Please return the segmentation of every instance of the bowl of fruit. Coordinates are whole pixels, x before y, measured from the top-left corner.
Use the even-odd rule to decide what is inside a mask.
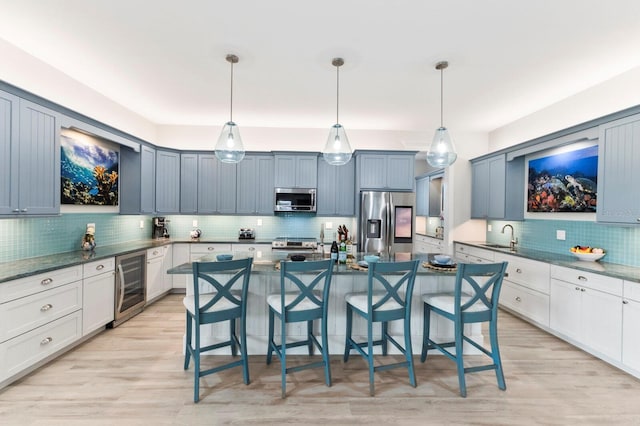
[[[580,261],[597,261],[602,258],[606,254],[602,248],[596,248],[588,246],[584,246],[576,245],[570,249],[573,255],[577,257]]]

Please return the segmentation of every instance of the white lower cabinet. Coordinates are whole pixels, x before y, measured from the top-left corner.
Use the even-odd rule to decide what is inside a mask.
[[[82,266],[75,266],[15,280],[0,284],[0,382],[19,373],[76,341],[82,336],[82,315],[83,301]]]
[[[495,253],[495,262],[508,261],[507,269],[500,297],[500,305],[506,307],[523,316],[545,327],[549,327],[549,284],[550,264],[501,253]]]
[[[636,375],[640,375],[640,283],[624,281],[623,300],[623,326],[622,349],[622,362],[625,366],[635,370]]]
[[[146,259],[146,302],[148,303],[152,302],[157,298],[164,293],[165,289],[163,265],[164,259],[164,251],[163,247],[156,247],[147,250]]]
[[[82,332],[83,336],[88,334],[103,327],[114,320],[115,292],[115,258],[110,258],[93,262],[83,265],[83,283],[82,304],[83,308],[82,323]]]
[[[622,357],[622,291],[623,285],[622,280],[563,267],[551,265],[550,328],[574,343],[597,355],[619,363]]]

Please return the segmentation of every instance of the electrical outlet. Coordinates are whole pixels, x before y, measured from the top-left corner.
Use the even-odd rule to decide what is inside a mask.
[[[140,220],[139,224],[139,228],[142,229],[144,228],[144,220]]]
[[[492,225],[490,224],[487,225],[487,230],[488,232],[492,232]]]
[[[325,225],[325,229],[332,229],[333,227],[333,226],[332,222],[326,222]]]
[[[556,233],[556,239],[559,240],[566,240],[566,234],[565,230],[557,230]]]
[[[257,226],[262,226],[263,224],[263,223],[262,219],[257,219]]]

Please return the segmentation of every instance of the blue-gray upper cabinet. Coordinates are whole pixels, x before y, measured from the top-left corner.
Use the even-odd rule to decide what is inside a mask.
[[[596,219],[601,222],[627,223],[640,224],[640,170],[638,166],[640,162],[640,114],[600,125],[599,127],[597,202]]]
[[[40,215],[60,213],[60,117],[58,113],[24,99],[20,99],[19,126],[18,144],[13,146],[14,150],[18,151],[17,187],[18,203],[12,210],[18,214]],[[11,187],[16,188],[15,181]]]
[[[416,178],[416,216],[428,216],[429,210],[428,211],[429,193],[429,176],[422,177]]]
[[[323,157],[318,157],[317,213],[318,215],[335,216],[353,216],[355,213],[355,161],[350,161],[346,164],[341,166],[334,166],[327,163]]]
[[[18,167],[18,150],[17,150],[19,134],[19,98],[13,95],[0,91],[0,198],[0,215],[7,215],[19,212],[18,203],[17,173]]]
[[[317,163],[318,153],[306,154],[293,155],[287,154],[275,154],[275,187],[292,188],[317,188]]]
[[[184,214],[198,214],[198,155],[194,153],[181,153],[180,158],[180,212]]]
[[[156,150],[156,211],[159,213],[180,213],[180,154],[176,152],[161,150]]]
[[[274,185],[275,163],[274,156],[268,152],[264,154],[247,154],[244,158],[237,166],[237,192],[236,213],[241,214],[250,214],[273,215],[274,205]]]
[[[406,153],[364,153],[356,155],[356,169],[358,181],[357,185],[360,189],[377,190],[414,191],[415,168],[415,152],[408,152]]]
[[[524,157],[519,157],[507,162],[505,153],[478,160],[472,160],[471,205],[471,218],[482,219],[515,220],[523,220],[524,196]]]
[[[155,190],[156,150],[145,145],[141,145],[139,153],[125,147],[121,147],[120,156],[120,167],[121,173],[120,178],[120,214],[151,214],[155,213]]]
[[[198,154],[198,186],[197,190],[198,198],[198,214],[235,214],[236,209],[237,187],[236,164],[224,163],[218,160],[214,154]]]

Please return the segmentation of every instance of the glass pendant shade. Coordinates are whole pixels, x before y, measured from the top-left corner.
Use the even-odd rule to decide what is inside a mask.
[[[343,165],[349,162],[352,156],[352,151],[344,127],[339,124],[336,124],[331,127],[327,142],[323,151],[323,157],[328,164],[335,165]]]
[[[442,126],[436,130],[433,141],[427,153],[427,162],[433,167],[448,167],[456,161],[457,157],[448,129]]]
[[[233,122],[229,120],[224,126],[218,139],[215,149],[215,155],[221,162],[230,163],[238,163],[245,157],[245,150],[240,135],[238,126]]]

